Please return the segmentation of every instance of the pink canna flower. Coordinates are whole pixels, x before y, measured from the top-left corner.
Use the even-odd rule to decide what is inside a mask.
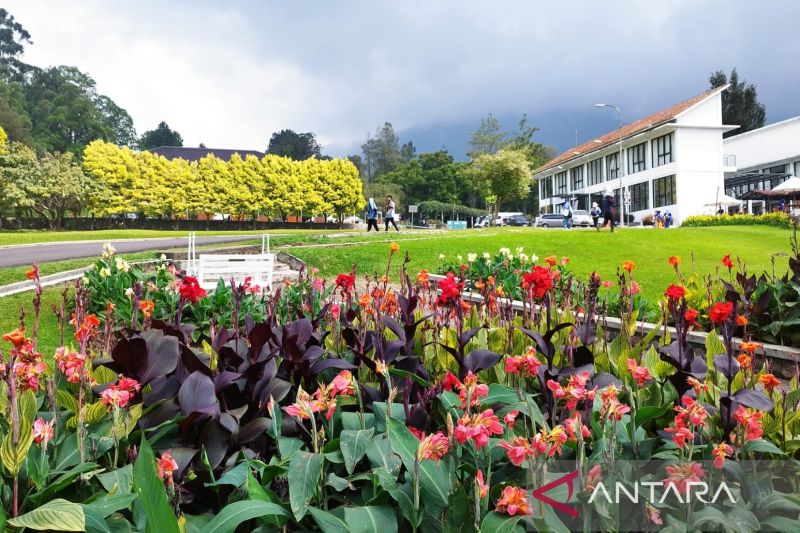
[[[489,487],[484,481],[484,475],[482,471],[478,469],[476,476],[475,482],[478,490],[479,496],[481,499],[487,497],[489,492]]]
[[[501,496],[496,505],[495,511],[499,513],[507,514],[511,516],[520,515],[528,515],[532,514],[531,506],[527,498],[527,494],[524,489],[510,486],[506,486],[503,491]]]
[[[634,359],[627,359],[627,365],[630,371],[633,378],[636,382],[639,387],[644,387],[646,382],[652,379],[649,371],[646,367],[638,365]]]
[[[510,442],[502,441],[497,445],[500,447],[507,450],[507,455],[510,461],[516,466],[521,466],[525,460],[531,457],[536,453],[530,442],[523,437],[513,437]]]
[[[54,419],[46,423],[43,418],[39,417],[34,421],[32,430],[34,442],[41,445],[43,449],[46,448],[49,441],[51,441],[54,437]]]
[[[449,439],[441,432],[423,436],[420,441],[419,447],[417,453],[417,457],[419,460],[426,459],[436,461],[441,460],[449,452]]]
[[[492,409],[486,409],[484,412],[471,415],[466,414],[458,420],[454,433],[455,439],[462,445],[468,440],[472,440],[478,449],[488,444],[489,439],[492,434],[503,434],[503,428]]]
[[[162,453],[161,457],[157,461],[158,476],[170,486],[173,484],[173,472],[178,469],[178,465],[168,450]]]

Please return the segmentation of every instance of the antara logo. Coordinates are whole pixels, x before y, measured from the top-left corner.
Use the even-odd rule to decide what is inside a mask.
[[[738,502],[727,484],[723,481],[717,488],[710,500],[705,497],[713,493],[709,483],[701,481],[685,481],[682,485],[683,490],[679,490],[677,483],[660,481],[648,481],[634,482],[631,487],[620,482],[615,482],[611,493],[601,480],[594,487],[588,502],[592,503],[599,498],[603,498],[609,503],[622,503],[626,500],[631,503],[640,503],[640,497],[650,503],[664,503],[671,493],[678,503],[686,504],[696,501],[706,504],[717,503],[722,499],[734,504]],[[568,492],[566,499],[567,503],[572,497],[574,490],[573,481],[579,477],[579,471],[573,471],[542,486],[532,491],[532,496],[556,509],[574,517],[579,517],[578,510],[564,502],[557,501],[545,494],[551,490],[566,483]],[[659,486],[664,489],[659,498],[656,490]]]
[[[684,482],[685,491],[679,491],[677,483],[660,481],[645,481],[633,483],[632,491],[624,484],[620,482],[614,482],[614,499],[601,480],[594,488],[588,501],[592,503],[599,497],[603,497],[609,503],[623,503],[623,498],[632,503],[639,503],[640,497],[640,486],[644,489],[645,500],[650,503],[664,503],[671,493],[677,502],[684,504],[692,503],[696,501],[705,504],[718,503],[721,497],[726,497],[729,503],[738,503],[728,486],[724,481],[718,486],[711,499],[706,499],[706,496],[712,494],[712,489],[709,484],[703,481],[688,481]],[[656,487],[663,487],[663,493],[657,498]]]

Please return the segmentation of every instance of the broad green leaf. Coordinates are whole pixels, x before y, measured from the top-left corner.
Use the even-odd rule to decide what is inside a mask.
[[[282,505],[281,499],[267,489],[261,486],[255,478],[250,470],[248,470],[247,477],[247,487],[248,495],[251,500],[260,501]],[[265,522],[281,527],[286,522],[284,518],[276,516],[264,517]]]
[[[107,472],[101,473],[96,476],[105,490],[110,493],[119,494],[130,494],[133,483],[133,465],[129,464],[121,468]]]
[[[361,507],[344,508],[345,520],[352,533],[397,533],[397,517],[395,511],[388,507],[367,506]]]
[[[280,437],[278,440],[278,446],[281,459],[288,459],[292,457],[294,453],[303,447],[303,441],[297,438],[291,437]]]
[[[244,462],[237,465],[223,474],[219,479],[214,482],[210,482],[205,484],[206,487],[215,487],[223,485],[229,485],[237,488],[243,486],[250,471],[248,463]]]
[[[481,405],[491,405],[496,403],[511,404],[519,402],[520,398],[516,390],[497,383],[493,383],[489,385],[489,393],[486,397],[481,399]]]
[[[119,494],[117,495],[106,495],[94,501],[90,504],[84,506],[84,508],[91,508],[98,511],[104,519],[115,512],[123,509],[127,509],[136,498],[136,494]]]
[[[66,390],[58,389],[56,392],[56,398],[58,406],[69,411],[75,415],[78,411],[78,404],[77,400],[73,395],[73,394]]]
[[[443,462],[438,462],[423,460],[419,466],[420,486],[422,496],[426,506],[434,506],[443,508],[447,503],[452,484],[449,470]],[[393,450],[399,455],[409,473],[413,472],[415,459],[419,445],[419,441],[401,421],[391,418],[388,422],[388,428],[389,440]]]
[[[91,505],[84,505],[83,508],[85,517],[86,531],[88,533],[113,533],[105,519],[101,510]]]
[[[279,505],[267,502],[251,500],[245,500],[232,503],[222,509],[203,530],[204,533],[233,533],[237,526],[243,522],[252,519],[267,516],[288,516],[288,512],[284,508]]]
[[[507,533],[513,531],[519,531],[523,530],[517,524],[522,517],[522,515],[511,516],[492,511],[486,515],[481,524],[480,533]]]
[[[401,486],[397,486],[397,488],[387,490],[392,498],[395,500],[403,515],[410,523],[413,523],[413,488],[412,483],[408,482]]]
[[[80,531],[85,531],[86,522],[83,507],[79,504],[73,503],[63,499],[55,499],[20,516],[8,520],[8,524],[16,527],[37,530]]]
[[[290,505],[296,520],[300,521],[306,513],[310,502],[320,484],[324,459],[323,455],[298,450],[291,459],[287,476],[288,480],[290,497]]]
[[[310,507],[309,511],[312,517],[323,533],[350,533],[347,523],[335,515],[333,514],[314,507]]]
[[[742,454],[745,456],[752,452],[769,453],[779,455],[786,455],[779,448],[769,441],[760,439],[758,440],[752,440],[745,443],[742,449]]]
[[[14,445],[11,430],[4,436],[0,445],[0,458],[5,468],[12,477],[18,474],[24,462],[33,441],[32,426],[26,419],[20,417],[19,423],[18,442],[16,448]]]
[[[20,419],[26,421],[32,425],[37,415],[37,400],[33,391],[27,389],[21,393],[18,398],[18,407]]]
[[[393,452],[388,437],[384,433],[375,437],[365,452],[373,469],[378,468],[384,468],[393,475],[396,480],[400,472],[400,468],[402,463],[398,455]]]
[[[347,472],[352,475],[356,465],[365,454],[370,444],[374,432],[373,428],[363,430],[342,430],[340,436],[340,447]]]
[[[71,487],[77,478],[82,475],[86,476],[87,473],[98,468],[97,463],[82,463],[75,466],[52,481],[41,491],[31,496],[31,500],[35,502],[46,501],[61,490]]]
[[[169,504],[162,481],[158,476],[155,457],[151,448],[146,439],[142,438],[137,459],[134,468],[134,491],[138,496],[138,501],[141,505],[146,517],[145,529],[146,533],[180,533],[177,520]]]

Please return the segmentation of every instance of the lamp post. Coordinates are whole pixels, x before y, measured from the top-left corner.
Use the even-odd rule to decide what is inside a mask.
[[[623,155],[622,148],[622,128],[621,111],[617,106],[603,103],[599,103],[594,106],[600,108],[612,108],[617,112],[618,116],[619,131],[618,148],[619,153],[618,154],[617,169],[618,173],[620,197],[620,227],[624,227],[625,223],[625,211],[624,207],[625,201],[625,197],[622,180]]]

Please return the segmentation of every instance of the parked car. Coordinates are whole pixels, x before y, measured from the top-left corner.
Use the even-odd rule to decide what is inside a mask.
[[[560,214],[544,214],[537,217],[535,222],[535,226],[544,228],[555,227],[563,227],[564,216]]]
[[[591,216],[589,212],[585,210],[573,210],[573,227],[592,227],[593,223]]]
[[[348,216],[343,219],[343,223],[346,224],[353,224],[357,225],[364,224],[363,220],[361,219],[357,216]]]
[[[490,217],[488,216],[481,216],[476,219],[473,225],[474,228],[484,228],[488,226],[489,225]]]
[[[525,227],[529,226],[530,224],[529,220],[523,215],[512,215],[505,220],[506,224],[510,226]]]

